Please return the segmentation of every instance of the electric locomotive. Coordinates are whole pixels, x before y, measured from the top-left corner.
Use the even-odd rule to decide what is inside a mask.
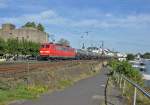
[[[49,43],[45,43],[41,45],[40,52],[40,57],[44,59],[51,59],[49,60],[58,59],[74,59],[76,55],[76,53],[75,49],[70,47],[71,46],[67,46],[60,44]]]

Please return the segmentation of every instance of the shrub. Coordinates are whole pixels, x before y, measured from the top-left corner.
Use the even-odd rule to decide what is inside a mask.
[[[142,76],[140,72],[141,71],[136,70],[138,69],[133,68],[131,64],[130,64],[126,61],[122,61],[122,62],[115,60],[113,60],[109,62],[109,66],[112,68],[111,73],[111,74],[115,72],[120,73],[118,74],[122,74],[128,78],[141,85],[143,84]]]
[[[5,41],[1,38],[0,39],[0,55],[3,55],[7,53],[7,54],[16,55],[20,54],[23,55],[30,55],[37,56],[39,51],[40,45],[41,44],[25,40],[19,40],[15,38],[7,39],[9,40]]]
[[[142,76],[140,72],[141,71],[139,71],[132,67],[133,66],[126,61],[120,62],[121,61],[111,60],[113,61],[109,62],[109,66],[112,68],[111,72],[112,76],[114,72],[116,72],[120,74],[122,74],[139,85],[142,86],[143,86],[144,82],[143,78],[142,80]],[[130,97],[133,97],[134,93],[133,94],[134,90],[133,86],[130,85],[132,84],[126,84],[125,93],[123,94],[126,98],[127,100],[127,104],[131,105],[130,104],[132,103],[132,98]],[[146,99],[140,91],[137,91],[138,96],[137,99],[137,105],[150,105],[150,103],[147,98]],[[127,91],[131,90],[130,91],[130,92]],[[115,78],[114,75],[113,77]]]

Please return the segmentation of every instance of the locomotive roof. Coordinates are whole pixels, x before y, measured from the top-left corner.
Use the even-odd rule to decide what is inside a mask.
[[[69,45],[65,45],[57,43],[54,44],[56,45],[68,47],[71,47]]]
[[[70,47],[69,45],[65,45],[57,43],[49,42],[51,43],[43,43],[43,45],[47,44],[58,45],[59,46]]]

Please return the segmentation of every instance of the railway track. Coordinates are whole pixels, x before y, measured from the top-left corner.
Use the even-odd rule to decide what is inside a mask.
[[[50,67],[54,67],[67,65],[72,63],[73,62],[88,62],[89,60],[74,60],[70,61],[59,61],[53,62],[43,61],[39,61],[25,62],[8,62],[0,64],[0,73],[9,73],[22,72],[27,71],[36,70],[40,68],[45,68],[46,66],[46,68]]]

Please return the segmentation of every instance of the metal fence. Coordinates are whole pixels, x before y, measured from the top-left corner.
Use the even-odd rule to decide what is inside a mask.
[[[121,88],[124,95],[125,91],[126,87],[127,89],[127,83],[129,83],[134,89],[133,100],[133,104],[131,105],[136,105],[137,101],[137,94],[138,96],[137,91],[138,89],[143,95],[149,99],[150,102],[150,93],[149,93],[144,89],[140,86],[126,77],[123,75],[118,73],[114,73],[113,77],[117,78],[116,79],[116,81],[119,86],[119,88]],[[131,91],[130,89],[129,91]]]

